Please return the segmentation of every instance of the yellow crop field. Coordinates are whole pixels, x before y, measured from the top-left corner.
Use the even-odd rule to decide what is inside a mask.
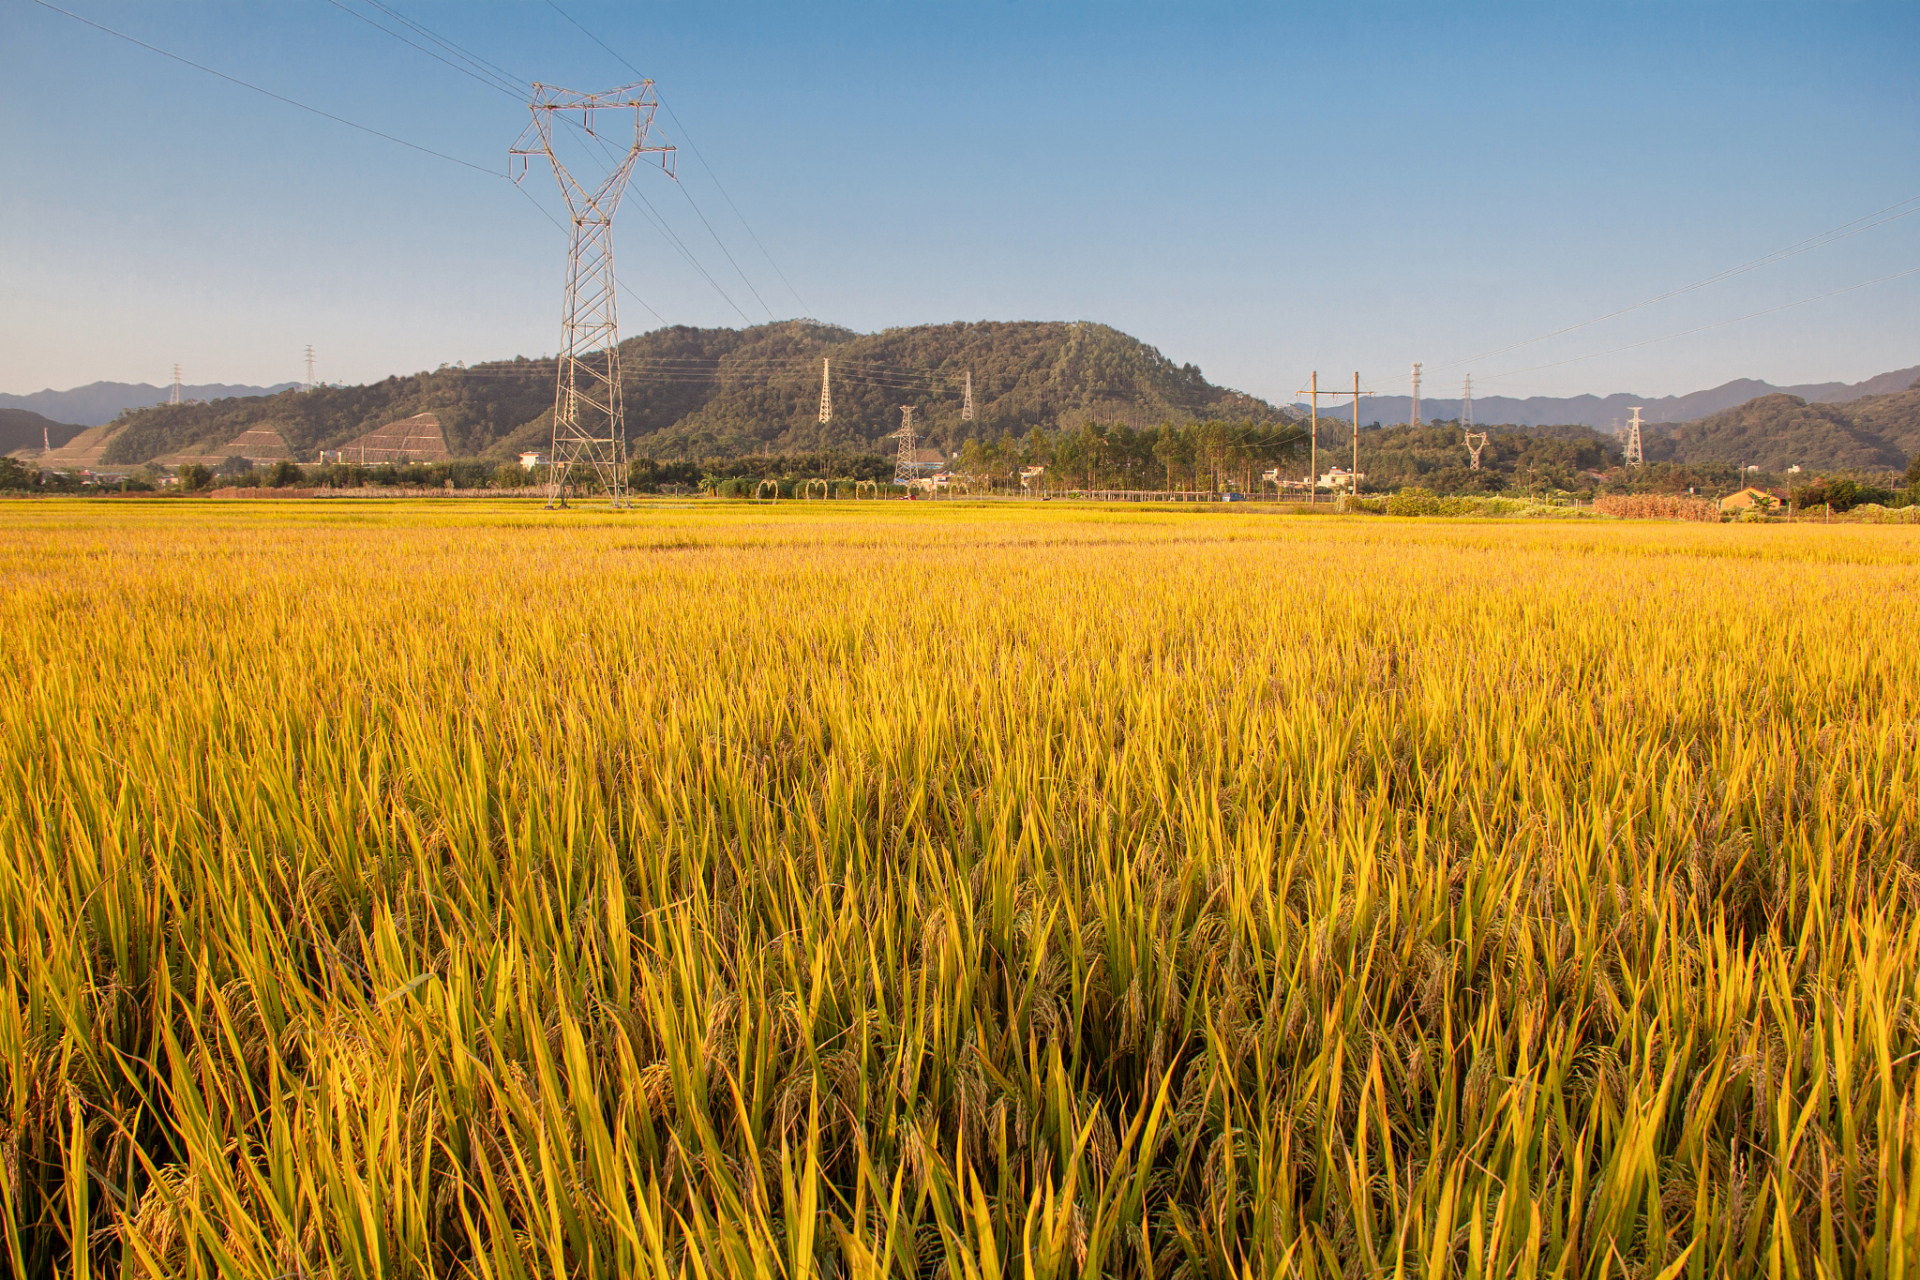
[[[0,504],[0,947],[0,1190],[11,1273],[146,1277],[1218,1277],[1902,1277],[1920,1254],[1920,537],[1904,527],[1433,521],[1006,505],[707,502],[549,515],[530,503],[33,503]]]

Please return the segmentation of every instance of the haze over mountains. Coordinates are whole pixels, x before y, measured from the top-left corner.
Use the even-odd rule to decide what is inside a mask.
[[[1906,391],[1920,374],[1920,365],[1881,374],[1855,384],[1833,382],[1780,387],[1755,379],[1737,379],[1708,390],[1678,396],[1650,397],[1621,393],[1599,396],[1513,398],[1497,395],[1474,395],[1475,422],[1526,425],[1582,424],[1607,429],[1629,421],[1633,406],[1640,406],[1645,423],[1688,423],[1761,397],[1782,393],[1817,403],[1842,404],[1868,396]],[[1428,396],[1426,390],[1458,387],[1462,380],[1450,374],[1429,377],[1424,384],[1420,410],[1423,421],[1458,419],[1464,403],[1459,396]],[[1361,422],[1405,423],[1409,421],[1411,395],[1382,395],[1360,398]],[[1351,402],[1322,401],[1323,412],[1339,416],[1343,407],[1350,413]]]
[[[63,391],[51,389],[24,395],[0,394],[0,409],[19,409],[33,412],[58,423],[92,426],[107,424],[127,410],[167,403],[172,387],[102,381]],[[294,387],[295,383],[288,382],[264,386],[229,384],[194,384],[181,386],[182,398],[204,401],[234,397],[268,395]]]
[[[913,405],[920,435],[931,446],[954,451],[965,440],[1105,423],[1137,428],[1205,419],[1273,422],[1294,411],[1209,382],[1199,370],[1108,326],[1082,322],[988,322],[917,326],[866,334],[812,321],[787,321],[738,330],[671,326],[621,343],[626,424],[633,453],[667,461],[823,450],[886,451],[904,405]],[[59,433],[75,439],[60,461],[83,466],[124,466],[187,457],[223,459],[246,432],[263,431],[279,453],[305,462],[399,422],[431,414],[444,456],[506,460],[550,442],[554,362],[518,358],[389,378],[365,386],[190,387],[181,406],[165,404],[165,388],[99,383],[71,392],[0,398],[46,408],[0,408],[0,434],[7,449],[37,454],[43,436],[59,450]],[[1780,388],[1752,379],[1678,397],[1475,398],[1476,422],[1533,427],[1581,424],[1605,431],[1639,405],[1648,424],[1648,460],[1711,461],[1767,466],[1900,468],[1920,445],[1920,367],[1862,381]],[[163,402],[132,408],[87,433],[46,421],[58,405],[82,423],[129,397]],[[1361,423],[1406,421],[1407,396],[1363,398]],[[1423,399],[1422,417],[1431,423],[1458,416],[1458,399]],[[832,417],[820,421],[821,362],[831,364]],[[962,415],[971,378],[974,413]],[[1323,403],[1322,412],[1338,420],[1341,408]]]
[[[1675,396],[1640,396],[1629,393],[1564,397],[1510,397],[1494,394],[1474,397],[1474,418],[1479,422],[1527,425],[1583,424],[1608,430],[1629,420],[1633,406],[1641,407],[1644,421],[1652,423],[1688,423],[1767,395],[1787,394],[1815,403],[1842,404],[1867,396],[1906,391],[1920,375],[1920,364],[1853,383],[1832,382],[1779,386],[1758,379],[1737,379],[1706,390]],[[24,409],[58,424],[93,426],[107,424],[128,410],[166,404],[171,388],[141,383],[97,382],[68,390],[45,390],[26,395],[0,394],[0,409]],[[202,401],[274,395],[299,385],[286,381],[268,386],[236,384],[198,384],[182,386],[183,398]],[[1403,423],[1409,420],[1410,395],[1374,395],[1361,397],[1361,422]],[[1422,420],[1450,420],[1461,416],[1462,400],[1457,397],[1422,395]],[[1452,375],[1431,377],[1425,386],[1433,390],[1457,385]],[[1326,412],[1340,417],[1341,402],[1333,401]],[[10,439],[6,449],[25,447]],[[644,342],[652,335],[644,335],[630,342]],[[1304,403],[1292,407],[1305,411]]]

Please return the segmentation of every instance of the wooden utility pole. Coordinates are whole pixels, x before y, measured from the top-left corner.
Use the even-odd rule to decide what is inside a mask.
[[[1350,481],[1350,490],[1356,501],[1358,494],[1358,424],[1360,393],[1359,376],[1356,370],[1353,376],[1353,460]]]
[[[1309,388],[1298,390],[1295,395],[1305,394],[1310,396],[1310,426],[1312,441],[1312,474],[1310,478],[1310,493],[1317,499],[1318,472],[1317,467],[1317,401],[1320,394],[1335,396],[1349,393],[1330,389],[1326,393],[1319,392],[1316,371],[1311,376]],[[1358,475],[1358,429],[1359,401],[1362,393],[1359,376],[1356,370],[1353,379],[1353,446],[1354,476]],[[1357,478],[1352,483],[1357,497]]]
[[[1313,372],[1310,384],[1310,412],[1311,432],[1309,490],[1310,500],[1317,499],[1317,394],[1317,370]]]

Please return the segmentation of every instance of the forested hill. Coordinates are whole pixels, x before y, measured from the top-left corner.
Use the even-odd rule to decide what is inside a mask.
[[[1699,420],[1652,433],[1645,444],[1648,460],[1695,464],[1713,462],[1760,466],[1764,471],[1779,472],[1796,465],[1808,470],[1900,470],[1920,451],[1920,380],[1913,388],[1891,394],[1869,396],[1838,404],[1809,402],[1795,395],[1771,394]]]
[[[900,424],[900,405],[916,406],[916,427],[932,442],[953,450],[964,440],[1097,421],[1145,425],[1206,419],[1277,421],[1286,414],[1263,400],[1209,384],[1194,365],[1176,365],[1157,350],[1107,326],[1082,322],[988,322],[909,327],[865,335],[812,321],[790,321],[742,330],[669,327],[621,343],[626,424],[634,453],[664,459],[827,449],[872,449]],[[454,456],[505,457],[550,440],[554,363],[520,359],[390,378],[379,383],[130,411],[122,416],[105,453],[107,463],[138,463],[166,454],[212,451],[252,426],[273,425],[302,461],[388,422],[427,411],[437,413]],[[822,358],[831,360],[833,418],[819,423]],[[976,412],[971,422],[961,419],[965,379],[971,372]]]

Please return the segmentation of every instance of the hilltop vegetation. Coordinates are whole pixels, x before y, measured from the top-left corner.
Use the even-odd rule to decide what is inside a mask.
[[[1647,461],[1756,465],[1766,472],[1783,472],[1795,464],[1808,469],[1899,470],[1920,450],[1920,384],[1905,391],[1861,398],[1842,404],[1812,403],[1793,395],[1771,394],[1699,420],[1648,434],[1646,441]]]
[[[812,321],[791,321],[743,330],[669,327],[621,343],[625,415],[634,452],[671,460],[762,451],[867,450],[899,426],[901,405],[914,405],[921,434],[950,453],[967,437],[984,438],[1098,419],[1142,426],[1214,418],[1269,422],[1285,420],[1283,411],[1263,401],[1208,383],[1197,366],[1177,365],[1155,349],[1104,325],[1056,322],[963,323],[896,329],[869,336]],[[502,459],[550,439],[554,368],[551,361],[518,359],[389,378],[379,383],[131,411],[123,416],[105,460],[123,466],[170,453],[213,449],[252,426],[274,425],[302,460],[388,422],[429,410],[438,415],[453,455]],[[833,420],[818,422],[821,359],[833,361]],[[970,423],[961,417],[965,379],[971,373],[977,414]]]

